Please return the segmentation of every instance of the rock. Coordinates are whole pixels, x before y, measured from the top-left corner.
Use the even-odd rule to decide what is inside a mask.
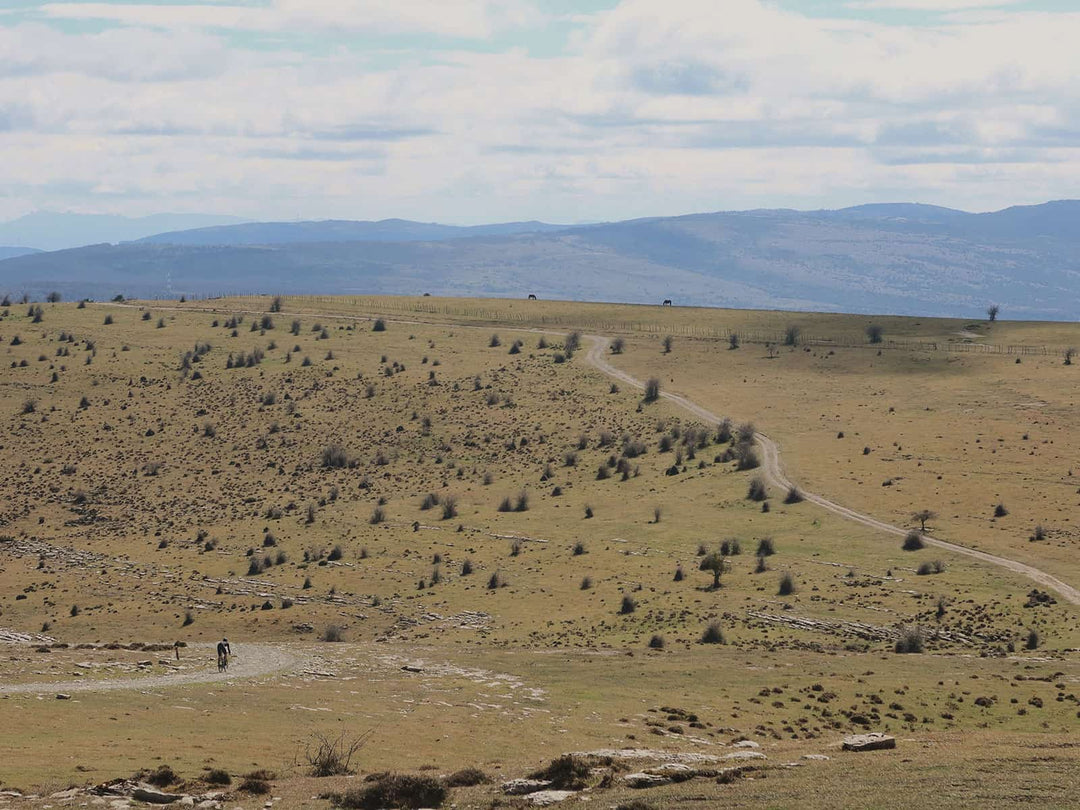
[[[55,695],[57,700],[71,700],[71,695],[63,693],[59,693]]]
[[[179,800],[179,805],[185,807],[195,807],[196,802],[194,798],[190,796],[185,796]]]
[[[404,671],[414,673],[419,673],[423,672],[423,668],[417,666],[409,665],[405,665],[400,668]]]
[[[204,800],[195,806],[200,810],[216,810],[221,807],[220,801],[212,800]]]
[[[842,748],[847,751],[867,751],[893,749],[897,746],[895,738],[879,732],[873,732],[868,734],[852,735],[844,738]]]
[[[758,751],[750,750],[740,750],[723,756],[723,760],[740,760],[763,759],[767,759],[766,755]]]
[[[147,786],[140,785],[132,791],[132,797],[141,801],[154,804],[170,804],[179,801],[184,798],[183,794],[175,794],[163,792]]]
[[[674,780],[669,776],[659,774],[642,772],[623,775],[622,780],[628,787],[639,789],[654,787],[670,784]]]
[[[646,769],[646,773],[663,775],[692,773],[693,769],[686,765],[674,762],[669,762]]]
[[[741,740],[732,744],[732,747],[743,749],[760,749],[760,744],[752,740]]]
[[[822,754],[803,754],[801,759],[805,760],[814,761],[829,761],[830,757],[826,755]]]
[[[519,778],[502,783],[501,788],[504,794],[509,795],[527,795],[550,788],[552,782],[548,780],[540,780]]]
[[[48,798],[53,799],[65,800],[74,799],[80,792],[80,788],[72,788],[51,794]]]
[[[536,806],[547,806],[561,802],[576,795],[576,791],[562,790],[541,790],[528,795],[527,801]]]

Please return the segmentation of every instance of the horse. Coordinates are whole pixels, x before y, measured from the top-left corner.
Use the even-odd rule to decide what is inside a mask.
[[[672,306],[672,300],[670,299],[665,299],[662,304],[662,306]]]
[[[532,301],[538,300],[536,295],[534,294],[529,294],[528,296],[528,300],[534,300]]]

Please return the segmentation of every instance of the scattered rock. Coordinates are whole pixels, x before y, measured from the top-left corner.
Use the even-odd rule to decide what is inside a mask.
[[[141,801],[154,804],[170,804],[185,798],[183,794],[174,794],[157,790],[148,786],[141,785],[132,791],[132,797]]]
[[[502,783],[501,788],[504,794],[509,795],[526,795],[542,791],[551,787],[552,782],[548,780],[542,780],[519,778]]]
[[[425,670],[421,667],[413,665],[405,665],[400,668],[404,671],[414,673],[421,673]]]
[[[722,759],[727,760],[739,760],[762,759],[767,759],[766,755],[758,751],[750,750],[740,750],[723,756]]]
[[[72,695],[64,693],[59,693],[55,695],[57,700],[70,700]]]
[[[547,806],[561,802],[576,795],[577,791],[561,790],[541,790],[528,795],[527,799],[531,804],[542,807]]]
[[[754,740],[741,740],[732,744],[732,747],[746,749],[758,749],[762,746]]]
[[[648,788],[670,784],[674,780],[669,776],[660,774],[644,772],[625,774],[622,779],[627,786],[637,789]]]
[[[826,755],[822,754],[803,754],[801,758],[804,760],[815,761],[829,761],[830,757]]]
[[[842,748],[847,751],[867,751],[893,749],[897,746],[895,738],[879,732],[873,732],[868,734],[852,735],[844,738]]]

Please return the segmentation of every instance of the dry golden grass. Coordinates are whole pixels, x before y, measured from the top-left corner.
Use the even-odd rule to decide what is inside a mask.
[[[245,299],[138,307],[56,305],[35,325],[17,308],[0,321],[0,349],[8,355],[0,396],[5,470],[0,548],[0,628],[67,642],[212,642],[226,633],[237,646],[273,642],[302,663],[254,678],[136,691],[78,692],[67,702],[20,694],[0,695],[7,785],[100,781],[166,760],[189,779],[206,767],[275,769],[289,806],[326,807],[293,761],[312,731],[376,731],[362,758],[362,770],[475,767],[516,777],[561,752],[627,745],[710,751],[742,734],[765,744],[771,766],[818,751],[835,758],[724,787],[698,780],[639,796],[662,807],[731,798],[780,806],[955,805],[1008,806],[1019,794],[1058,796],[1060,779],[1022,753],[1025,745],[1058,746],[1077,720],[1076,608],[1061,602],[1028,607],[1031,582],[978,561],[939,551],[902,552],[899,540],[771,492],[769,513],[744,496],[755,471],[737,473],[714,433],[665,402],[645,404],[576,357],[556,363],[568,329],[627,331],[618,366],[739,420],[752,419],[781,444],[789,472],[808,488],[889,521],[904,522],[918,507],[936,510],[935,534],[1040,566],[1075,584],[1075,496],[1066,465],[1075,455],[1069,382],[1076,371],[1054,355],[1009,355],[865,347],[728,348],[723,329],[772,335],[794,322],[819,340],[858,343],[866,318],[527,302],[378,299],[287,300],[270,329],[255,328],[270,299]],[[0,667],[4,683],[103,679],[162,674],[169,653],[11,645]],[[880,770],[854,781],[834,747],[844,732],[885,729],[903,738],[896,754],[870,755]],[[1068,345],[1071,326],[997,323],[978,339],[1006,346]],[[942,343],[973,324],[880,318],[887,337]],[[716,591],[697,551],[740,541]],[[927,654],[895,655],[892,640],[908,624],[926,628]],[[705,727],[671,731],[664,706],[696,713]],[[209,667],[209,650],[193,645],[182,653],[190,672]],[[250,368],[226,368],[228,358],[260,348],[266,357]],[[753,550],[764,536],[778,549],[759,574]],[[339,444],[352,466],[324,468],[323,450]],[[715,620],[728,644],[700,645],[700,634]],[[316,642],[330,624],[343,628],[344,644]],[[644,452],[618,467],[626,441],[641,441]],[[493,790],[463,792],[466,802],[489,807]],[[945,571],[920,577],[914,569],[936,559]],[[777,595],[783,574],[795,578],[794,594]],[[1036,522],[1047,526],[1047,540],[1028,542]],[[1041,636],[1038,651],[1022,650],[1031,629]],[[990,519],[996,502],[1008,504],[1008,517]],[[252,559],[276,563],[255,574]],[[667,355],[659,338],[678,335]],[[1052,754],[1071,766],[1071,748]]]

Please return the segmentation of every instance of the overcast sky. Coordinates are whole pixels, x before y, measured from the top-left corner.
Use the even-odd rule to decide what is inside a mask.
[[[876,201],[919,201],[979,210],[1080,195],[1080,0],[383,0],[200,0],[143,2],[0,0],[0,220],[41,209],[134,215],[170,211],[225,213],[260,219],[399,217],[460,223],[524,219],[575,222],[753,207],[834,207]]]

